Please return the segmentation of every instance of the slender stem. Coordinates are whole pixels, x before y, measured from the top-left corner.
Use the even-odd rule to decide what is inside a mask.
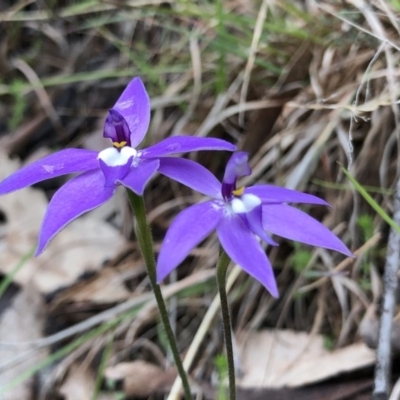
[[[373,400],[388,400],[391,383],[392,349],[392,340],[393,318],[396,302],[396,293],[398,285],[398,276],[400,252],[400,234],[392,227],[389,237],[384,274],[384,290],[380,321],[377,351],[377,361],[375,370]],[[394,211],[393,220],[398,226],[400,223],[400,178],[397,184],[394,199]]]
[[[231,326],[229,307],[228,302],[226,288],[226,276],[227,270],[230,260],[224,250],[222,250],[217,265],[217,281],[220,298],[223,323],[223,328],[227,355],[229,383],[230,400],[235,400],[236,398],[235,371],[233,349],[232,343]]]
[[[188,379],[182,363],[173,331],[170,323],[166,306],[160,287],[157,283],[156,278],[156,266],[153,248],[153,241],[150,227],[147,221],[144,199],[143,197],[138,195],[127,189],[130,203],[134,213],[136,221],[135,226],[135,230],[141,252],[145,262],[145,264],[149,278],[156,300],[162,321],[178,372],[181,378],[186,400],[191,400],[192,398]]]

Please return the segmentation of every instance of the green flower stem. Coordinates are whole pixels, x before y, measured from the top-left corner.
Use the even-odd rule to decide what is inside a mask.
[[[181,378],[186,400],[191,400],[192,398],[188,379],[182,363],[174,335],[169,319],[165,301],[164,301],[160,287],[157,283],[156,278],[156,265],[154,256],[152,234],[147,220],[144,200],[143,196],[139,196],[129,190],[127,190],[130,203],[134,213],[136,222],[135,225],[135,230],[141,252],[145,262],[145,264],[150,281],[156,300],[162,321],[174,359],[178,372]]]
[[[230,260],[224,250],[222,250],[217,265],[217,282],[219,291],[223,323],[223,328],[227,355],[229,383],[230,400],[235,400],[236,398],[235,370],[231,330],[231,325],[229,308],[226,289],[226,275]]]

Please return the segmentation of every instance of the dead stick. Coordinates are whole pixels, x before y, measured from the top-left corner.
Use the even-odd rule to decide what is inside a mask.
[[[381,315],[377,353],[377,361],[375,371],[375,385],[373,395],[373,400],[387,400],[389,395],[392,354],[391,353],[391,335],[393,320],[396,293],[398,282],[398,271],[400,256],[400,234],[391,228],[389,237],[384,275],[384,294]],[[393,220],[400,226],[400,180],[399,178],[394,198],[394,213]]]

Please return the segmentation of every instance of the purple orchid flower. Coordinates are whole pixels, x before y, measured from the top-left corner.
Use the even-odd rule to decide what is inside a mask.
[[[189,160],[177,159],[165,166],[161,162],[161,167],[166,175],[173,177],[179,175],[179,171],[184,168],[188,175],[196,176],[197,180],[185,179],[183,183],[213,199],[192,206],[181,212],[170,226],[160,250],[157,266],[157,280],[161,281],[186,258],[190,251],[215,229],[221,245],[232,260],[250,275],[261,283],[274,297],[278,297],[278,290],[272,267],[256,236],[271,245],[277,245],[266,232],[267,231],[282,237],[312,245],[332,249],[353,258],[351,251],[325,226],[305,213],[287,204],[289,202],[328,205],[324,200],[309,194],[270,185],[260,185],[236,189],[236,182],[239,177],[250,175],[251,171],[248,161],[248,153],[238,152],[232,155],[226,167],[222,184],[205,168]]]
[[[36,255],[40,254],[55,235],[69,223],[81,215],[102,205],[112,197],[118,186],[123,185],[139,195],[143,194],[146,184],[159,168],[161,159],[167,168],[170,162],[174,165],[174,158],[168,156],[179,153],[202,150],[223,150],[234,151],[237,147],[221,139],[180,136],[170,137],[146,149],[136,150],[136,146],[141,142],[147,132],[150,120],[150,99],[140,78],[134,78],[128,85],[106,118],[103,136],[112,140],[112,146],[100,152],[81,149],[65,149],[48,156],[25,167],[0,182],[0,196],[48,179],[71,173],[82,173],[69,181],[56,192],[47,209],[41,228]],[[186,176],[183,171],[183,180]]]

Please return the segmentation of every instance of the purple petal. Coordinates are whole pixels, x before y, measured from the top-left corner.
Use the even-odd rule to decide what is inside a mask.
[[[95,170],[84,173],[74,178],[61,187],[55,194],[51,200],[46,212],[42,225],[36,255],[39,255],[45,248],[51,239],[63,228],[72,221],[81,215],[100,206],[111,198],[117,188],[113,187],[104,188],[104,176],[100,170]]]
[[[263,227],[262,220],[262,205],[255,207],[252,211],[242,214],[241,215],[245,218],[248,225],[252,232],[269,244],[273,246],[277,246],[278,245],[265,231]]]
[[[270,204],[263,206],[263,225],[265,230],[282,237],[314,246],[326,248],[337,251],[353,258],[353,255],[340,239],[339,239],[327,228],[322,224],[307,214],[295,208],[285,204],[275,205]]]
[[[6,194],[34,184],[44,180],[71,173],[82,172],[99,168],[99,164],[97,158],[98,153],[92,151],[81,149],[71,149],[73,148],[59,151],[24,167],[0,182],[0,195]]]
[[[235,184],[237,179],[241,177],[251,175],[251,169],[248,162],[248,152],[235,152],[230,158],[226,166],[223,182],[229,185]]]
[[[191,188],[201,193],[214,198],[221,198],[221,184],[213,174],[201,165],[193,161],[180,158],[164,157],[159,159],[160,165],[158,172]]]
[[[132,166],[130,171],[128,175],[124,178],[119,181],[122,185],[130,189],[139,195],[142,195],[148,182],[157,170],[159,166],[159,160],[140,160],[139,158],[137,166]]]
[[[244,193],[248,193],[253,194],[260,198],[263,203],[270,203],[272,204],[289,202],[298,203],[303,203],[323,205],[330,206],[327,202],[320,198],[313,195],[297,191],[276,186],[272,185],[258,185],[246,188]]]
[[[218,150],[235,151],[236,146],[224,140],[213,138],[207,138],[188,136],[172,136],[154,145],[142,150],[142,156],[149,158],[153,158],[194,151],[207,150]]]
[[[150,100],[143,83],[140,78],[136,77],[130,82],[121,95],[112,109],[117,111],[124,119],[129,128],[131,135],[130,142],[131,140],[131,147],[135,147],[140,143],[147,132],[150,120]]]
[[[180,213],[172,223],[168,231],[162,244],[158,258],[157,267],[157,282],[161,281],[186,258],[190,251],[209,235],[215,228],[220,220],[224,210],[212,201],[206,202],[197,204],[186,209]]]
[[[251,276],[257,280],[270,292],[273,297],[278,297],[279,295],[272,267],[264,251],[251,231],[247,227],[240,217],[235,215],[222,218],[217,228],[218,237],[222,246],[232,260]]]
[[[110,166],[105,163],[102,159],[99,159],[100,167],[104,175],[105,180],[104,184],[106,187],[113,186],[118,182],[119,182],[126,177],[131,168],[132,163],[133,159],[133,156],[128,159],[126,164],[114,166]]]

